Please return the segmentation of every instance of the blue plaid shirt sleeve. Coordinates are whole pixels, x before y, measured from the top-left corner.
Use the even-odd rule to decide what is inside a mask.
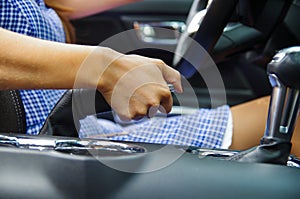
[[[18,33],[42,39],[60,42],[65,42],[65,33],[61,21],[53,9],[46,7],[43,0],[11,0],[7,1],[2,0],[0,4],[0,27]],[[61,97],[65,91],[63,90],[20,90],[20,94],[23,102],[26,115],[27,134],[38,134],[44,122],[54,106]]]

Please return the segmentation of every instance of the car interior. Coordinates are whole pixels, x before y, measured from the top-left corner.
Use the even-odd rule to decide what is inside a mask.
[[[250,198],[299,198],[300,166],[300,159],[290,154],[284,145],[289,142],[293,133],[293,125],[298,116],[300,99],[299,95],[300,85],[300,32],[300,0],[145,0],[123,6],[84,18],[72,21],[76,31],[77,44],[106,46],[128,54],[136,54],[160,59],[180,72],[184,80],[185,92],[179,95],[173,95],[174,107],[193,108],[211,108],[225,104],[232,106],[271,94],[270,106],[266,132],[272,140],[263,140],[261,145],[245,151],[238,151],[215,149],[205,149],[196,147],[108,141],[96,139],[78,139],[78,121],[95,111],[85,110],[85,103],[79,101],[77,105],[80,115],[73,115],[72,110],[72,98],[88,95],[94,97],[98,118],[113,120],[111,109],[100,94],[88,89],[69,90],[58,103],[49,116],[39,136],[26,135],[25,111],[18,90],[0,91],[0,156],[2,160],[0,164],[0,198],[58,198]],[[206,71],[205,65],[214,65],[222,81],[219,85],[214,78],[208,79],[203,75]],[[268,146],[274,140],[280,140],[280,145]],[[282,127],[282,121],[287,121],[287,125]]]

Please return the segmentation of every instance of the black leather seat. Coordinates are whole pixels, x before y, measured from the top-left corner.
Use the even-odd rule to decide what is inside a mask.
[[[19,91],[15,90],[7,90],[3,91],[0,91],[0,112],[1,110],[0,119],[0,133],[8,133],[25,134],[26,132],[26,117],[24,108],[20,95]]]

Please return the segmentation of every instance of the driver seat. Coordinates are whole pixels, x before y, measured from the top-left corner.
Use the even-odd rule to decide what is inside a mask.
[[[26,117],[25,113],[24,106],[21,99],[20,92],[17,90],[3,90],[5,91],[0,91],[0,108],[1,112],[0,117],[0,133],[9,133],[22,134],[26,134]]]

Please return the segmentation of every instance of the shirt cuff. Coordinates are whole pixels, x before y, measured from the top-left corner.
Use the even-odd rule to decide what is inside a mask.
[[[221,147],[221,149],[229,149],[230,145],[231,147],[232,142],[233,128],[233,123],[231,110],[230,112],[229,110],[228,121],[225,133],[223,139]]]

